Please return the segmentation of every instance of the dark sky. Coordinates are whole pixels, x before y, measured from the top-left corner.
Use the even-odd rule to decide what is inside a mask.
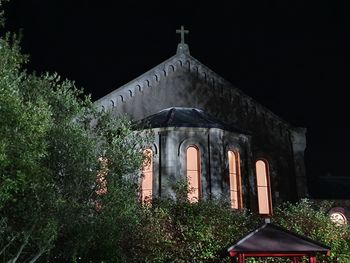
[[[191,55],[284,119],[294,125],[308,128],[306,159],[307,172],[310,177],[330,174],[334,176],[350,176],[347,165],[349,161],[350,129],[348,114],[348,82],[350,51],[350,24],[349,5],[344,1],[231,1],[87,1],[65,0],[13,0],[7,5],[7,30],[16,32],[23,28],[22,50],[31,56],[30,70],[57,72],[61,75],[75,81],[77,85],[92,95],[94,100],[108,93],[138,76],[175,54],[179,36],[174,31],[183,24],[191,33],[185,38],[190,48]]]

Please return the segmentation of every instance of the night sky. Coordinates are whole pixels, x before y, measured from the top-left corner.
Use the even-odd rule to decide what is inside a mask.
[[[180,37],[174,32],[182,25],[191,32],[184,40],[189,44],[191,55],[294,126],[307,127],[307,142],[306,159],[307,175],[311,178],[322,176],[350,176],[348,171],[350,139],[348,88],[350,33],[349,5],[344,1],[211,1],[86,1],[64,0],[12,0],[6,7],[7,31],[18,32],[21,28],[23,34],[22,47],[24,52],[30,55],[28,70],[56,72],[72,80],[95,100],[137,77],[175,54]]]

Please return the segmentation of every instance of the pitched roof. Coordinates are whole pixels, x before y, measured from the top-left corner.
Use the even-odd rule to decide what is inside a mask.
[[[157,65],[143,74],[95,101],[95,105],[104,110],[110,109],[120,104],[128,101],[132,97],[136,96],[141,93],[144,89],[148,89],[153,86],[157,86],[159,83],[159,79],[167,77],[171,71],[176,71],[180,68],[187,68],[184,74],[189,74],[194,71],[198,76],[200,78],[207,82],[210,80],[227,93],[231,93],[237,95],[243,99],[254,103],[254,105],[275,119],[288,126],[291,125],[290,124],[248,95],[238,88],[192,56],[190,54],[188,45],[179,43],[177,49],[177,53],[168,59]]]
[[[202,110],[194,108],[175,107],[171,107],[160,111],[141,120],[136,124],[137,127],[148,128],[173,127],[188,127],[211,128],[217,128],[228,131],[231,131],[243,134],[247,134],[247,133],[238,128],[231,125],[227,124],[220,120],[209,115]]]
[[[330,253],[330,247],[313,240],[307,237],[297,234],[273,224],[269,223],[266,223],[240,240],[234,245],[229,248],[227,252],[248,253],[296,253],[319,252],[326,254]]]

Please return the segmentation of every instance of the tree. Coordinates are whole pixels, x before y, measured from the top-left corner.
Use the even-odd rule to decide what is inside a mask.
[[[276,209],[274,219],[276,223],[292,231],[318,241],[331,247],[331,256],[318,256],[318,259],[322,262],[350,262],[350,230],[348,225],[339,225],[331,221],[331,220],[327,212],[330,208],[332,203],[329,201],[317,202],[307,199],[303,199],[294,204],[287,202],[281,205]]]
[[[134,224],[137,204],[136,197],[137,184],[125,176],[137,172],[142,162],[142,146],[146,139],[133,131],[130,122],[122,118],[116,120],[107,112],[100,112],[96,110],[89,96],[85,96],[82,90],[78,89],[72,81],[62,80],[58,74],[30,74],[23,69],[29,58],[20,52],[20,42],[15,34],[8,33],[0,38],[0,257],[7,262],[34,262],[46,255],[48,259],[70,262],[79,257],[88,259],[91,255],[90,251],[96,251],[102,249],[98,242],[106,241],[104,237],[110,238],[108,244],[116,247],[123,242],[123,232]],[[97,194],[100,186],[96,178],[101,169],[101,156],[108,161],[106,181],[109,188],[104,195]],[[120,225],[107,224],[113,220]],[[97,204],[101,205],[103,209],[97,209]],[[113,236],[102,236],[112,232]],[[4,16],[0,15],[0,23]]]
[[[130,257],[130,261],[137,262],[229,262],[227,248],[233,244],[234,239],[246,234],[253,229],[259,224],[258,217],[247,210],[232,210],[231,205],[226,198],[215,198],[204,200],[200,200],[194,203],[188,200],[188,193],[193,189],[189,189],[187,182],[180,181],[174,185],[174,191],[177,198],[170,198],[154,199],[152,206],[144,206],[139,212],[140,221],[135,232],[134,239],[134,244]]]
[[[135,262],[139,262],[140,258],[144,262],[230,262],[227,249],[256,228],[262,225],[263,221],[260,215],[251,213],[247,210],[232,210],[227,199],[217,199],[201,200],[196,203],[190,203],[187,198],[189,190],[186,183],[175,187],[176,199],[153,199],[153,207],[145,206],[140,212],[140,222],[137,228],[131,258]],[[331,221],[327,213],[331,203],[326,201],[316,202],[307,199],[303,199],[296,203],[283,203],[274,209],[273,223],[322,243],[331,247],[331,256],[317,255],[317,259],[321,262],[350,262],[350,230],[348,226],[340,225]],[[247,258],[247,262],[274,262],[284,263],[291,262],[291,258]],[[308,258],[304,258],[299,262],[309,262]]]

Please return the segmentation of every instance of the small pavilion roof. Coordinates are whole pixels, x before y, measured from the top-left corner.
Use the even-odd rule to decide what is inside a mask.
[[[202,110],[195,108],[172,107],[170,108],[164,109],[137,122],[136,127],[149,128],[172,127],[187,127],[210,128],[218,128],[224,130],[235,132],[242,134],[249,134],[245,132],[238,128],[228,124],[208,114]]]
[[[238,241],[235,245],[231,246],[228,250],[231,256],[241,253],[247,254],[257,254],[261,253],[268,254],[302,254],[319,253],[330,254],[330,247],[313,240],[309,238],[295,233],[271,223],[266,223]]]

